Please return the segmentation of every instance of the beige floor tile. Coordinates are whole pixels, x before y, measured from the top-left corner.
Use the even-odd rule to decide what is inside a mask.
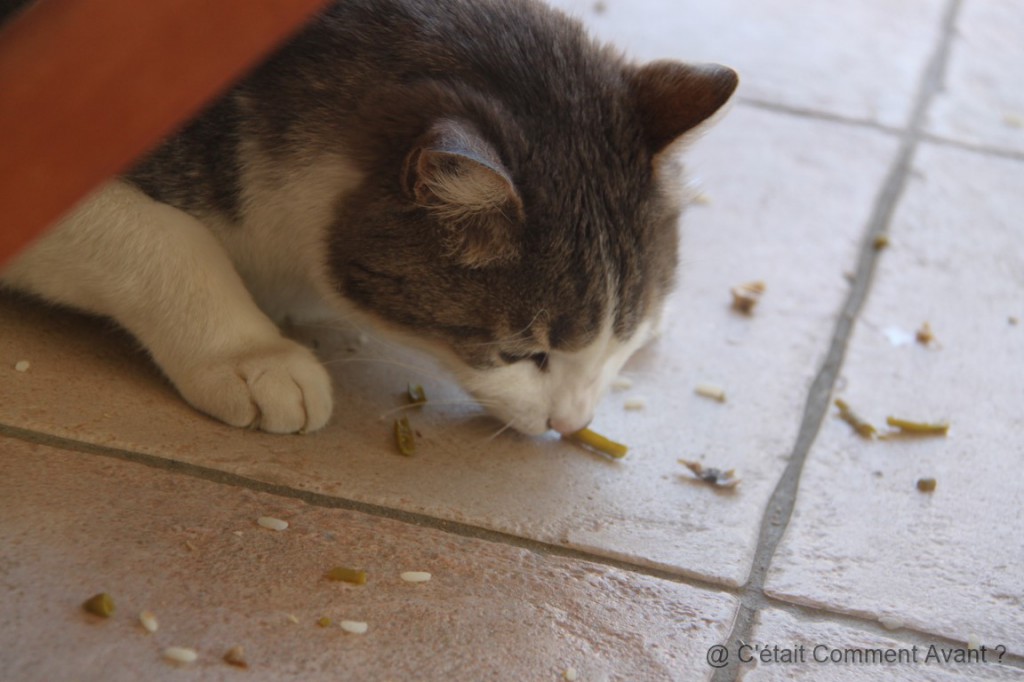
[[[716,61],[736,67],[741,75],[740,96],[782,105],[896,126],[907,123],[918,82],[940,34],[944,2],[937,0],[797,2],[790,0],[721,0],[712,3],[695,0],[554,0],[551,4],[569,10],[581,17],[596,35],[625,49],[630,56],[645,60],[661,58]]]
[[[608,396],[595,421],[596,428],[634,448],[624,462],[610,462],[550,438],[528,439],[507,434],[491,439],[499,425],[483,417],[449,381],[420,360],[370,343],[362,346],[328,330],[311,330],[334,371],[338,395],[334,423],[325,431],[305,437],[270,436],[229,429],[190,411],[125,339],[99,323],[44,312],[7,301],[0,310],[0,365],[3,369],[5,399],[0,405],[0,423],[181,461],[271,483],[452,520],[731,584],[741,584],[749,571],[763,509],[792,447],[808,385],[828,343],[836,312],[848,285],[842,273],[852,262],[869,208],[895,144],[883,134],[739,107],[692,155],[710,204],[695,207],[687,217],[680,288],[672,299],[664,337],[627,367],[634,388]],[[409,380],[424,383],[432,404],[408,414],[421,436],[415,458],[396,455],[390,425]],[[718,492],[691,480],[677,460],[682,457],[740,471],[744,482],[732,493]],[[729,287],[755,278],[766,280],[769,292],[752,318],[729,310]],[[693,394],[695,385],[703,382],[718,384],[728,392],[724,405]],[[649,401],[645,411],[625,411],[624,400],[641,395]],[[12,366],[23,358],[32,362],[29,372],[16,373]]]
[[[854,680],[862,682],[954,682],[961,680],[998,681],[1020,679],[1020,671],[1000,664],[999,651],[987,648],[969,652],[966,642],[959,644],[947,641],[908,641],[831,622],[804,620],[779,610],[769,609],[761,612],[748,648],[742,651],[742,660],[752,662],[743,666],[742,681],[749,682],[804,680],[816,682],[836,682]]]
[[[1018,79],[1024,68],[1024,4],[1013,2],[994,2],[990,0],[967,0],[963,3],[952,44],[951,58],[943,89],[938,94],[928,115],[927,130],[941,137],[1008,151],[1024,152],[1024,89],[1016,86],[1008,87],[1008,81]]]
[[[558,680],[569,667],[583,680],[689,680],[705,678],[704,650],[727,634],[737,605],[733,597],[587,562],[552,556],[355,512],[311,506],[301,500],[278,497],[103,457],[0,438],[0,583],[4,597],[0,631],[0,679],[13,681],[224,680]],[[101,590],[114,596],[116,611],[107,621],[83,612],[81,602]],[[337,564],[366,569],[368,582],[360,586],[325,581],[324,572]],[[160,652],[172,645],[193,648],[200,658],[187,671],[163,660]],[[234,646],[243,646],[250,669],[242,674],[221,659]],[[255,520],[266,514],[290,522],[285,531],[260,528]],[[141,627],[137,615],[145,609],[154,613],[160,627],[151,635]],[[343,619],[367,623],[365,635],[346,634],[338,625]],[[429,571],[431,581],[414,585],[399,578],[404,571]],[[328,628],[316,624],[325,615],[334,621]]]
[[[804,469],[795,515],[772,568],[766,591],[782,598],[863,615],[897,619],[918,630],[960,640],[972,633],[1019,654],[1024,652],[1024,481],[1019,474],[1023,450],[1020,444],[1024,325],[1011,320],[1024,318],[1023,164],[945,148],[924,146],[915,164],[915,176],[894,221],[892,245],[883,255],[874,289],[853,337],[837,394],[871,421],[883,426],[887,414],[922,420],[950,420],[949,437],[867,442],[855,436],[846,424],[829,417]],[[928,321],[936,338],[927,348],[913,341],[914,330]],[[929,494],[916,490],[917,479],[935,477],[938,489]]]

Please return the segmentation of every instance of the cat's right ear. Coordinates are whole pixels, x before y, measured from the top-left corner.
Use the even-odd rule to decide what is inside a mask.
[[[516,227],[524,221],[522,202],[510,176],[494,148],[469,124],[452,120],[442,120],[435,124],[408,155],[404,170],[404,188],[414,202],[432,212],[444,231],[443,238],[448,254],[465,267],[475,268],[513,261],[518,255]]]
[[[679,138],[710,118],[726,104],[738,85],[738,75],[730,68],[717,64],[690,64],[672,61],[655,61],[634,69],[629,76],[632,93],[636,99],[649,148],[653,155],[661,152]]]

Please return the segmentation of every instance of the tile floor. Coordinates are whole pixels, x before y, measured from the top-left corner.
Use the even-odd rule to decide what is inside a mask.
[[[0,297],[0,571],[5,617],[0,618],[0,680],[559,680],[574,670],[579,680],[1007,680],[1024,678],[1024,451],[1016,436],[1024,422],[1024,96],[1017,76],[1024,67],[1024,6],[1006,0],[729,0],[710,4],[693,0],[557,1],[635,57],[714,59],[738,67],[744,82],[730,115],[688,153],[691,170],[705,198],[684,219],[684,262],[665,335],[626,366],[634,387],[607,397],[595,426],[633,447],[625,461],[604,461],[551,438],[489,437],[495,427],[424,359],[333,329],[296,329],[330,363],[341,399],[332,426],[312,436],[278,437],[229,429],[194,413],[179,400],[128,338],[107,323]],[[948,436],[864,441],[834,415],[833,397],[841,397],[878,425],[890,414],[952,423]],[[389,421],[412,378],[426,385],[432,404],[410,416],[422,436],[415,458],[396,456],[389,441]],[[728,493],[695,482],[676,460],[682,457],[739,470],[743,483]],[[728,289],[757,278],[768,283],[767,295],[751,318],[730,311]],[[81,612],[80,602],[100,590],[114,594],[119,609],[105,621]],[[370,580],[361,586],[326,581],[323,572],[339,563],[365,568]],[[200,658],[182,669],[161,659],[163,648],[194,647]],[[721,404],[693,394],[699,382],[724,386],[729,398]],[[227,666],[221,655],[244,645],[248,671]],[[136,618],[143,609],[156,613],[160,629],[148,635]],[[397,576],[412,569],[431,572],[430,582],[411,585]],[[264,514],[290,522],[281,533],[255,525]],[[364,635],[345,634],[342,619],[368,623]],[[926,346],[913,337],[926,321],[935,335]],[[623,410],[630,397],[646,397],[645,411]],[[916,481],[935,477],[935,492],[918,492]],[[890,246],[872,247],[883,232]]]

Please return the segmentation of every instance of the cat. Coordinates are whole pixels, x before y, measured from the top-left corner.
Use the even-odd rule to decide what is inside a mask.
[[[310,350],[284,337],[275,321],[339,315],[433,354],[496,417],[524,434],[573,433],[590,423],[599,398],[630,355],[650,338],[673,283],[678,258],[677,225],[682,207],[675,150],[728,102],[738,83],[737,74],[726,66],[659,61],[638,66],[588,37],[579,22],[535,0],[349,0],[329,5],[289,43],[122,175],[103,185],[0,273],[3,286],[114,319],[137,338],[187,402],[230,425],[281,433],[309,432],[325,426],[333,411],[333,394],[329,374]]]

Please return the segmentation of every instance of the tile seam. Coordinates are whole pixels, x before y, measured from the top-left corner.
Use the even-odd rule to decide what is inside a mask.
[[[838,124],[867,129],[893,136],[899,136],[904,132],[901,128],[870,120],[827,111],[792,105],[755,98],[742,96],[738,98],[737,105],[816,121]]]
[[[981,156],[994,157],[1011,161],[1024,162],[1024,151],[1008,150],[1002,150],[982,144],[962,141],[932,133],[924,132],[921,137],[921,141],[938,146],[956,149],[976,154]]]
[[[875,240],[888,232],[890,223],[906,187],[917,148],[924,137],[923,126],[928,107],[943,81],[962,0],[949,0],[943,12],[939,38],[921,76],[906,127],[900,132],[900,144],[874,202],[860,247],[854,281],[840,310],[826,355],[808,391],[798,433],[785,469],[765,507],[750,575],[740,594],[741,603],[732,632],[724,644],[729,652],[735,652],[739,643],[749,640],[758,611],[769,603],[764,588],[769,568],[788,525],[795,506],[801,474],[808,455],[828,411],[829,401],[843,363],[854,325],[871,288],[878,262],[884,253],[874,247]],[[730,682],[739,678],[740,669],[735,657],[729,657],[727,665],[715,671],[711,678],[713,682]]]
[[[730,595],[738,600],[740,588],[688,573],[675,572],[530,538],[425,514],[267,482],[213,468],[154,455],[81,441],[0,423],[0,437],[62,450],[123,461],[204,481],[296,500],[317,508],[350,511],[450,534],[455,536],[523,549],[545,557],[555,557],[589,563],[707,591]]]
[[[782,598],[765,595],[761,607],[768,607],[788,614],[802,621],[809,621],[819,623],[833,623],[888,638],[903,643],[927,647],[931,644],[942,645],[949,647],[965,646],[967,641],[959,641],[949,637],[925,631],[906,625],[891,629],[885,627],[877,619],[845,611],[840,611],[786,600]],[[1007,652],[999,665],[1006,667],[1024,669],[1024,656]]]

